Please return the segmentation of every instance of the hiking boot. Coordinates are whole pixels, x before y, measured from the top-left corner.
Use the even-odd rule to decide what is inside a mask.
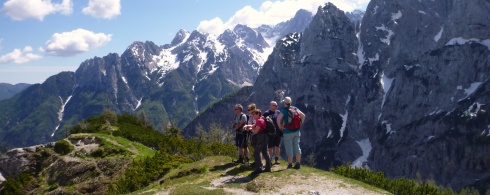
[[[280,164],[278,157],[275,157],[275,163],[273,164],[277,164],[275,165]]]
[[[289,163],[287,167],[287,169],[289,169],[293,168],[291,163]]]
[[[234,162],[236,163],[240,163],[238,164],[244,163],[244,161],[243,157],[241,157],[236,161]]]
[[[245,157],[245,159],[244,163],[246,164],[250,164],[249,161],[251,160],[247,157]]]
[[[300,169],[301,167],[300,163],[296,163],[294,167],[294,169]]]
[[[263,172],[262,171],[261,169],[257,169],[255,170],[250,174],[253,175],[257,175]]]

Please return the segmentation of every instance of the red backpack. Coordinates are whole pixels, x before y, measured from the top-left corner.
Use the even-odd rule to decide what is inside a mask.
[[[284,127],[288,129],[289,130],[298,130],[301,126],[301,120],[300,115],[297,108],[293,106],[291,106],[291,107],[287,109],[288,113],[288,117],[286,118]]]

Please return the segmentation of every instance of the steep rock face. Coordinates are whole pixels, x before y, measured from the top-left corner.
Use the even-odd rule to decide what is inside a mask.
[[[336,148],[339,142],[355,143],[353,135],[347,136],[346,124],[355,99],[355,89],[358,83],[358,79],[356,71],[357,59],[355,52],[358,43],[353,25],[343,12],[330,3],[319,9],[308,27],[303,34],[292,34],[280,40],[276,46],[274,51],[265,65],[254,87],[253,99],[261,108],[265,108],[270,100],[279,101],[286,96],[292,96],[294,105],[307,114],[308,118],[303,126],[302,137],[307,141],[303,142],[305,151],[321,153],[324,149],[330,151]],[[354,160],[358,155],[362,155],[360,148],[354,144],[349,144],[349,153],[338,152],[342,159]],[[333,156],[331,152],[326,151],[324,155]],[[367,137],[361,133],[360,137]],[[331,161],[332,159],[321,158]]]
[[[483,1],[441,1],[437,2],[371,1],[361,28],[361,48],[365,53],[360,73],[365,78],[377,76],[383,89],[383,96],[375,101],[367,102],[365,109],[378,109],[375,136],[371,137],[372,149],[369,166],[374,169],[383,171],[392,177],[402,177],[415,178],[419,175],[426,179],[433,179],[443,185],[448,185],[458,188],[470,185],[488,185],[490,176],[487,165],[490,161],[482,152],[490,148],[486,132],[489,128],[488,109],[488,80],[490,73],[490,51],[487,43],[489,34],[487,17],[490,9],[490,3]],[[359,91],[369,91],[366,87]],[[477,184],[482,181],[487,184]]]

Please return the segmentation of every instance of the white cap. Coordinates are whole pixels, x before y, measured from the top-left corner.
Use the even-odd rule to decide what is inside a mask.
[[[281,101],[285,104],[291,104],[292,102],[290,97],[286,97]]]

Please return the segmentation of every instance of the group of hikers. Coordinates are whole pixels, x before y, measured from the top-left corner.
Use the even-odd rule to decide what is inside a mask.
[[[250,154],[248,144],[249,138],[254,148],[254,163],[251,164],[256,169],[250,174],[255,175],[264,172],[271,172],[272,162],[272,156],[275,160],[275,164],[280,164],[279,160],[280,154],[280,147],[281,139],[283,138],[284,147],[286,151],[288,163],[287,169],[291,168],[300,169],[301,165],[300,132],[300,125],[305,121],[305,114],[292,105],[291,97],[285,97],[281,102],[285,105],[280,110],[276,101],[271,101],[269,110],[263,112],[252,103],[247,106],[247,115],[243,111],[243,106],[237,103],[234,109],[235,115],[232,127],[236,133],[235,144],[237,146],[239,157],[235,162],[249,164]],[[293,167],[293,157],[296,157],[296,163]],[[262,157],[265,161],[265,167],[263,168]]]

